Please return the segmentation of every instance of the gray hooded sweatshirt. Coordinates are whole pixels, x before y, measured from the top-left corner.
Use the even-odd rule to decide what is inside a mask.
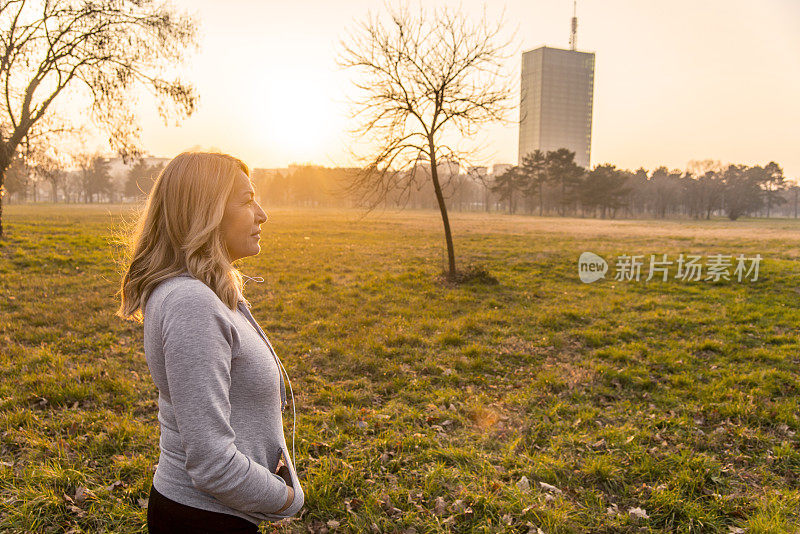
[[[144,312],[144,350],[151,375],[159,391],[160,455],[153,481],[156,490],[168,498],[185,505],[244,518],[257,525],[264,521],[275,521],[295,515],[304,505],[304,494],[288,452],[283,432],[282,411],[287,406],[284,382],[277,356],[244,302],[240,301],[235,312],[230,310],[206,284],[186,273],[161,281],[148,297]],[[287,484],[275,473],[281,454],[291,474],[294,500],[281,514],[274,513],[285,504],[288,494]]]

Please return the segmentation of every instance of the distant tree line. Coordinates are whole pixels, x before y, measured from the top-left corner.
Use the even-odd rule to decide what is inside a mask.
[[[768,217],[798,217],[799,187],[786,179],[780,166],[773,161],[764,166],[726,165],[712,161],[691,161],[686,171],[672,170],[662,166],[650,171],[641,168],[635,171],[624,170],[607,163],[587,170],[574,163],[574,152],[562,149],[545,153],[537,151],[524,157],[521,166],[497,165],[494,173],[487,173],[485,168],[475,168],[460,173],[457,165],[441,165],[439,169],[449,209],[457,211],[503,211],[512,214],[614,218],[684,218],[705,219],[722,216],[735,220],[743,216]],[[22,157],[16,157],[7,171],[5,187],[9,201],[107,202],[140,201],[146,197],[163,166],[139,159],[120,176],[112,176],[108,159],[97,155],[77,157],[77,169],[67,170],[55,161],[39,157],[34,165],[27,165]],[[253,169],[251,177],[264,207],[359,207],[357,195],[344,192],[361,170],[354,168],[329,168],[311,165],[299,165],[284,169]],[[418,187],[388,194],[382,208],[439,209],[430,180],[418,180]],[[416,172],[431,172],[422,163]]]
[[[34,163],[28,163],[22,154],[15,157],[6,173],[5,191],[11,203],[47,201],[52,202],[75,203],[121,202],[127,200],[140,200],[148,194],[157,176],[163,168],[163,164],[148,165],[144,159],[139,159],[119,177],[112,174],[109,158],[98,155],[89,155],[83,154],[72,158],[74,165],[71,169],[55,159],[37,155]]]
[[[355,175],[359,173],[359,169],[353,168],[329,168],[311,165],[292,166],[288,169],[282,170],[253,169],[251,177],[262,204],[266,206],[330,207],[353,207],[355,202],[354,198],[344,193],[344,186]]]
[[[764,166],[726,165],[711,160],[690,162],[686,171],[671,170],[663,166],[649,172],[643,168],[633,171],[619,169],[610,164],[597,165],[589,171],[574,163],[574,153],[566,149],[546,152],[537,151],[526,156],[520,166],[506,166],[502,172],[487,174],[471,170],[465,173],[438,171],[444,177],[448,208],[459,211],[503,211],[533,215],[614,218],[682,218],[707,219],[713,216],[724,216],[734,220],[744,216],[769,217],[773,216],[798,217],[798,186],[786,179],[780,166],[773,161]],[[300,166],[286,173],[255,169],[254,180],[266,206],[356,206],[356,199],[340,195],[341,183],[351,179],[358,169],[327,168],[314,166]],[[418,209],[437,209],[433,187],[422,179],[418,189],[388,195],[382,207],[408,207]]]
[[[723,215],[734,221],[743,216],[774,216],[779,209],[781,215],[788,215],[782,207],[791,206],[791,216],[797,217],[797,185],[787,181],[780,166],[773,161],[762,167],[737,164],[723,165],[714,161],[691,162],[687,171],[671,170],[661,166],[649,173],[641,168],[634,172],[618,169],[612,164],[599,165],[588,171],[574,163],[574,153],[565,148],[545,153],[538,150],[525,156],[521,165],[512,167],[497,177],[491,187],[511,213],[515,213],[520,202],[527,213],[598,217],[643,217],[665,218],[672,217],[709,218],[713,215]]]

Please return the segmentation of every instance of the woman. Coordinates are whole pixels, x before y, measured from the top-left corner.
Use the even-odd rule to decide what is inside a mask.
[[[121,282],[119,316],[143,322],[145,356],[153,379],[159,390],[160,455],[151,490],[147,516],[149,532],[156,534],[164,532],[257,532],[259,523],[294,516],[304,504],[304,494],[287,450],[283,432],[282,411],[287,406],[281,363],[249,310],[250,303],[243,297],[243,276],[231,263],[241,258],[258,254],[260,227],[268,218],[255,199],[248,167],[238,159],[224,154],[189,152],[175,157],[158,176],[130,243],[131,260]]]

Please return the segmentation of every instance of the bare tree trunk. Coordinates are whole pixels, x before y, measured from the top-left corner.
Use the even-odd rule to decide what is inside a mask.
[[[430,151],[431,175],[437,201],[442,218],[444,228],[448,254],[448,265],[449,269],[448,276],[449,280],[454,280],[456,273],[455,260],[453,242],[446,207],[438,177],[438,172],[436,167],[435,152],[431,143]]]
[[[0,195],[0,239],[4,238],[3,227],[2,211],[3,209],[3,197],[4,196]],[[5,169],[0,165],[0,187],[3,187],[5,176]]]
[[[540,181],[538,185],[539,201],[539,216],[543,216],[543,185],[541,181]]]

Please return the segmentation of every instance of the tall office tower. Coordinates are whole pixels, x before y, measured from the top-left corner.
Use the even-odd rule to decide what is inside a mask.
[[[546,46],[522,53],[519,146],[519,164],[524,156],[539,148],[544,152],[565,148],[575,152],[575,162],[587,169],[590,164],[591,132],[595,54],[591,53],[553,48]],[[574,30],[577,22],[573,17],[573,34],[570,43],[575,43]]]

